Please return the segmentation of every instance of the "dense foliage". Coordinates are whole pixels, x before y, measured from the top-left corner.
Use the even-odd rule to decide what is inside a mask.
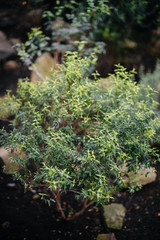
[[[149,42],[151,36],[153,36],[153,30],[159,29],[160,21],[160,7],[159,0],[152,0],[154,1],[144,0],[141,1],[137,0],[132,0],[128,1],[122,0],[114,0],[110,1],[104,0],[99,1],[97,0],[90,0],[84,1],[82,0],[77,3],[76,1],[69,1],[71,2],[65,0],[61,1],[57,1],[57,5],[51,10],[44,12],[44,16],[51,20],[55,19],[56,17],[60,17],[64,20],[70,23],[85,23],[92,26],[90,37],[95,40],[101,40],[113,42],[118,46],[123,47],[125,39],[128,39],[140,43]]]
[[[105,52],[105,47],[104,49],[105,44],[101,40],[97,41],[96,37],[96,33],[99,27],[99,24],[103,22],[104,18],[109,14],[108,0],[98,0],[100,1],[94,0],[80,1],[78,2],[73,0],[71,1],[56,1],[56,4],[52,10],[46,11],[43,12],[44,22],[44,26],[47,31],[49,30],[51,34],[51,50],[53,50],[55,57],[56,55],[55,51],[64,55],[65,51],[78,51],[79,46],[79,42],[83,42],[83,49],[81,46],[81,54],[86,55],[90,54],[91,52],[96,51],[99,53]]]
[[[136,85],[132,80],[133,72],[128,72],[121,66],[117,66],[114,74],[107,80],[98,79],[98,73],[93,73],[94,81],[88,78],[88,68],[95,61],[93,57],[80,58],[76,52],[66,54],[65,65],[60,65],[58,70],[54,70],[51,78],[41,82],[30,82],[27,80],[20,80],[18,85],[17,96],[13,98],[15,109],[15,118],[13,122],[13,130],[8,133],[4,130],[1,131],[0,144],[5,146],[13,152],[17,149],[26,153],[25,154],[12,157],[12,161],[16,162],[19,166],[19,171],[15,171],[15,178],[20,179],[27,189],[40,185],[49,190],[52,196],[48,192],[46,196],[56,201],[58,208],[65,219],[71,219],[70,217],[66,217],[61,205],[60,195],[72,190],[77,198],[84,201],[84,211],[94,201],[98,203],[104,203],[111,198],[115,188],[122,188],[124,185],[124,166],[128,166],[128,171],[137,171],[143,166],[149,167],[155,162],[158,156],[155,149],[151,148],[150,144],[156,140],[156,129],[159,125],[159,119],[154,111],[157,105],[152,98],[153,92],[151,88],[143,86],[143,93],[140,85]],[[144,91],[146,96],[146,101],[143,100]]]
[[[150,0],[144,0],[140,1],[136,0],[127,1],[123,0],[112,0],[114,1],[109,1],[110,13],[110,15],[107,21],[104,32],[104,36],[111,40],[118,41],[124,41],[124,39],[128,39],[139,42],[144,42],[149,41],[150,37],[153,33],[152,32],[153,29],[157,29],[160,19],[160,5],[158,0],[148,1]]]

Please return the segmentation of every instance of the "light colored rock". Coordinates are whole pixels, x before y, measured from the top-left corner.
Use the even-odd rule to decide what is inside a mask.
[[[56,68],[56,63],[54,59],[49,53],[46,53],[42,55],[43,56],[38,57],[35,63],[35,68],[36,70],[44,79],[51,76],[52,72],[51,70]],[[31,81],[38,81],[40,80],[36,73],[34,72],[32,72],[31,75]]]
[[[7,186],[12,188],[17,186],[16,185],[15,183],[14,183],[8,183]]]
[[[0,60],[3,60],[12,55],[15,54],[15,49],[13,49],[11,44],[9,42],[5,37],[5,34],[4,36],[2,32],[1,31],[0,38]]]
[[[14,60],[10,60],[6,62],[5,62],[4,66],[4,70],[8,70],[6,71],[11,70],[15,70],[19,68],[19,64],[15,61]]]
[[[105,205],[103,207],[103,212],[105,221],[107,228],[116,229],[121,229],[123,225],[123,221],[125,216],[126,210],[124,206],[122,204],[112,203],[113,204]]]
[[[0,39],[7,40],[7,37],[3,31],[0,31]]]
[[[125,47],[131,48],[135,48],[137,45],[137,43],[128,39],[126,39],[125,42]]]
[[[15,153],[11,153],[11,150],[10,149],[6,150],[4,147],[0,147],[0,157],[3,161],[3,162],[5,165],[4,172],[7,174],[13,174],[14,171],[18,171],[19,169],[19,165],[16,163],[11,162],[10,157],[18,156],[18,155],[25,158],[26,156],[27,155],[23,152],[21,150],[20,152],[18,148],[13,152]]]
[[[36,199],[40,198],[40,195],[36,194],[34,194],[32,198],[32,199],[36,200]]]
[[[144,167],[138,171],[137,174],[136,174],[132,172],[128,173],[128,177],[127,178],[125,175],[124,180],[127,187],[130,183],[136,185],[141,185],[143,186],[147,184],[151,183],[155,181],[157,176],[154,168],[144,168]],[[127,168],[124,168],[123,172],[127,172]]]
[[[110,233],[108,234],[100,234],[97,236],[97,240],[116,240],[115,234],[114,233]]]

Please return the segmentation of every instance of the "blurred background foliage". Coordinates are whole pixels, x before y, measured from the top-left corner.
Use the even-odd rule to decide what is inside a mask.
[[[127,1],[123,0],[83,0],[77,1],[73,0],[69,1],[65,0],[52,0],[54,1],[46,0],[7,0],[0,4],[0,19],[6,17],[14,19],[19,17],[19,21],[15,21],[15,25],[12,24],[12,29],[2,28],[3,31],[8,34],[12,31],[12,35],[19,34],[21,35],[22,42],[27,41],[27,33],[34,27],[41,27],[45,35],[50,37],[49,43],[50,49],[56,58],[56,62],[62,62],[63,56],[66,50],[72,51],[77,50],[79,46],[79,42],[82,42],[84,47],[82,50],[81,54],[90,54],[94,49],[98,56],[98,61],[97,68],[102,77],[106,77],[109,72],[113,72],[114,64],[119,62],[129,68],[135,67],[138,72],[140,65],[145,65],[144,71],[149,69],[154,70],[156,63],[156,59],[160,57],[160,5],[159,0],[131,0]],[[57,50],[61,55],[59,58],[56,54]],[[27,12],[29,17],[24,17]],[[37,19],[39,15],[39,22]],[[3,20],[0,24],[2,26]]]
[[[21,0],[22,1],[12,0],[7,0],[0,3],[1,11],[2,13],[5,9],[16,11],[22,8],[28,10],[42,8],[47,21],[53,21],[55,18],[60,17],[65,21],[70,23],[74,21],[82,21],[86,23],[90,23],[94,24],[93,28],[97,27],[97,29],[95,32],[98,40],[102,38],[112,41],[120,42],[127,38],[141,43],[144,41],[149,40],[152,34],[152,31],[158,29],[160,22],[160,5],[159,0],[140,0],[131,0],[127,1],[123,0],[81,0],[77,2],[73,0],[69,1],[65,0],[56,0],[52,1],[46,0],[31,0],[27,1]],[[97,26],[96,23],[100,24]]]

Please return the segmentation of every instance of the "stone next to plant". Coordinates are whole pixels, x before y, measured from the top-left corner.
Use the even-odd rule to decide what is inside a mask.
[[[1,129],[0,144],[8,149],[13,153],[18,151],[26,153],[18,156],[14,153],[10,159],[16,164],[16,169],[11,169],[14,173],[14,178],[19,180],[23,183],[25,188],[29,189],[41,187],[40,196],[52,205],[56,204],[57,209],[65,220],[71,220],[81,214],[94,203],[103,204],[111,199],[113,192],[118,189],[122,189],[125,185],[124,176],[133,171],[135,174],[142,166],[147,167],[152,166],[159,158],[157,151],[150,146],[154,142],[159,142],[158,133],[160,124],[159,115],[157,111],[157,104],[152,97],[154,91],[143,84],[138,85],[132,81],[134,75],[133,71],[129,72],[123,67],[118,65],[113,75],[111,75],[111,83],[110,87],[101,83],[98,73],[93,74],[95,80],[89,80],[90,69],[95,62],[94,55],[82,58],[76,52],[72,53],[68,52],[65,57],[64,65],[60,65],[58,70],[54,70],[50,78],[40,82],[30,82],[26,79],[19,81],[17,95],[13,97],[9,92],[1,107],[1,111],[8,109],[15,117],[12,123],[13,130],[9,132]],[[63,208],[61,198],[69,192],[72,192],[77,200],[81,202],[81,207],[77,213],[67,205]],[[129,188],[131,192],[138,187],[131,184]],[[127,166],[127,172],[124,173],[124,166]],[[18,165],[19,171],[16,170]]]

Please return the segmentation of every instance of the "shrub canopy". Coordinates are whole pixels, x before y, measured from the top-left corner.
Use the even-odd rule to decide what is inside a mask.
[[[14,96],[15,114],[15,118],[13,122],[13,131],[8,133],[3,130],[0,137],[1,143],[12,148],[13,152],[17,147],[26,153],[26,157],[14,156],[13,161],[19,164],[20,170],[15,172],[15,177],[23,182],[26,187],[33,187],[40,183],[46,184],[51,191],[56,191],[65,192],[76,189],[76,193],[78,198],[94,200],[98,203],[103,203],[112,196],[113,191],[124,186],[123,174],[123,167],[127,166],[129,171],[137,172],[142,165],[147,167],[152,165],[154,161],[153,157],[157,156],[156,150],[149,145],[156,140],[156,130],[159,124],[159,119],[155,112],[156,104],[152,97],[154,92],[151,88],[139,85],[133,82],[133,72],[127,72],[125,68],[118,65],[114,74],[110,76],[109,80],[98,79],[98,73],[93,74],[95,80],[90,80],[88,76],[88,70],[94,60],[92,57],[80,58],[76,52],[71,54],[66,54],[65,64],[59,66],[59,70],[54,70],[51,78],[43,82],[31,82],[24,80],[19,80],[16,101]],[[144,102],[143,93],[147,97]],[[105,83],[109,81],[109,85]]]

